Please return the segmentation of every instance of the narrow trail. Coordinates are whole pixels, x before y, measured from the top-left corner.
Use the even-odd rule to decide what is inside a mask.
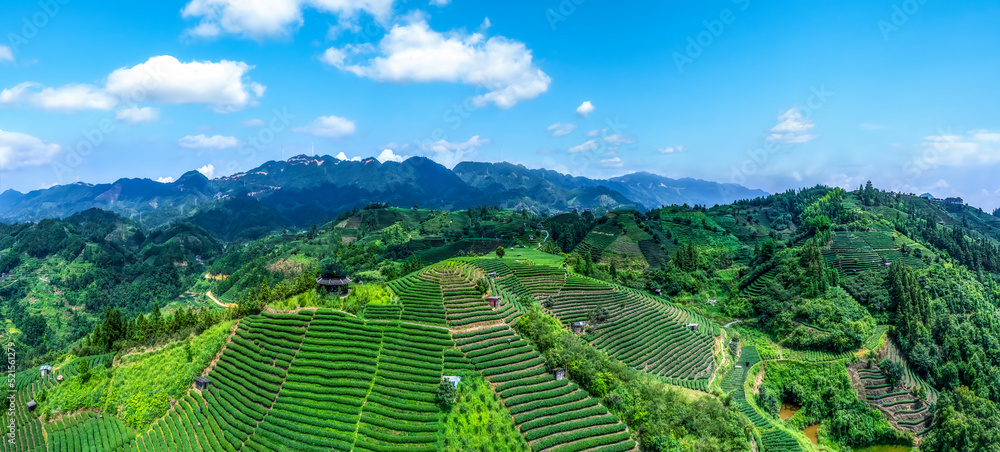
[[[208,297],[214,302],[218,305],[224,308],[228,308],[237,306],[234,304],[228,303],[224,303],[222,302],[212,295],[211,291],[207,291],[209,292],[206,292],[206,296]]]
[[[735,324],[740,323],[742,323],[742,320],[735,320],[723,326],[723,328],[728,328]]]

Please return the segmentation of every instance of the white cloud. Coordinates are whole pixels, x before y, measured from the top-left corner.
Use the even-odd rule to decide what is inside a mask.
[[[659,153],[664,154],[671,154],[673,153],[682,152],[684,148],[684,146],[667,146],[669,147],[662,148],[658,150]]]
[[[0,45],[0,61],[14,61],[15,59],[12,49],[8,46]]]
[[[220,150],[235,148],[240,145],[239,140],[234,137],[218,135],[209,137],[203,134],[193,136],[186,136],[179,140],[179,145],[184,148],[195,149]]]
[[[116,119],[133,125],[158,121],[160,113],[157,108],[149,107],[141,107],[133,106],[128,108],[120,110],[116,113]]]
[[[336,138],[350,135],[354,133],[356,129],[355,122],[342,117],[332,116],[324,116],[316,119],[306,126],[294,128],[291,131],[302,133],[306,133],[321,137]]]
[[[47,110],[68,111],[92,109],[97,110],[110,110],[124,100],[130,103],[158,102],[165,104],[210,104],[217,112],[231,112],[255,105],[266,89],[263,85],[245,79],[245,74],[254,67],[245,63],[223,60],[217,63],[208,61],[183,63],[171,56],[155,56],[138,65],[113,71],[107,78],[106,86],[102,88],[87,84],[71,84],[56,88],[46,87],[34,82],[25,82],[0,92],[0,104],[30,104]]]
[[[579,145],[569,148],[568,153],[576,153],[591,152],[596,151],[601,148],[602,145],[600,141],[595,139],[591,139]]]
[[[445,140],[440,140],[433,143],[426,143],[422,147],[425,152],[432,152],[431,158],[444,166],[451,168],[461,162],[466,158],[475,155],[477,148],[491,143],[489,139],[481,139],[478,135],[472,137],[465,142],[449,142]]]
[[[65,112],[80,110],[109,110],[119,103],[117,99],[95,86],[86,84],[71,84],[58,88],[44,87],[40,84],[33,82],[24,82],[13,87],[0,91],[0,104],[17,105],[26,103],[47,110]]]
[[[253,128],[265,128],[267,125],[263,120],[254,118],[256,119],[251,119],[244,121],[241,123],[244,127]]]
[[[451,0],[430,0],[429,4],[440,7],[446,6],[450,4]]]
[[[375,158],[383,163],[388,161],[401,162],[410,157],[407,156],[402,156],[395,154],[393,150],[389,149],[385,149]]]
[[[549,131],[552,137],[558,137],[567,135],[573,132],[577,127],[577,125],[570,123],[556,123],[549,126],[546,130]]]
[[[211,179],[213,177],[215,169],[213,164],[208,164],[196,170],[207,178]]]
[[[327,50],[321,60],[326,63],[359,76],[385,82],[449,82],[473,85],[490,91],[472,99],[474,105],[481,107],[491,102],[500,108],[509,108],[521,101],[532,99],[547,91],[552,79],[533,64],[531,52],[524,43],[499,36],[487,38],[481,33],[468,34],[462,30],[440,33],[432,30],[422,17],[418,16],[415,20],[405,25],[395,24],[376,46],[348,46],[341,49],[333,48]],[[373,53],[374,57],[359,63],[350,61]]]
[[[627,144],[634,144],[635,142],[634,138],[625,135],[619,134],[612,134],[603,138],[609,150],[615,150],[619,149],[622,145]]]
[[[144,63],[128,68],[122,68],[114,71],[108,76],[107,91],[122,98],[133,98],[137,101],[150,101],[168,104],[210,104],[217,112],[230,112],[239,110],[256,104],[258,99],[263,96],[265,89],[263,85],[244,79],[245,74],[254,67],[243,62],[223,60],[217,63],[208,61],[196,61],[184,63],[169,55],[151,57]]]
[[[1000,142],[1000,133],[996,132],[992,132],[984,129],[974,130],[969,132],[969,134],[973,139],[984,142]]]
[[[607,159],[603,159],[600,163],[602,167],[607,168],[619,168],[623,166],[622,160],[618,157]]]
[[[941,166],[979,166],[1000,163],[1000,133],[980,129],[970,131],[965,134],[957,134],[946,132],[939,135],[925,137],[922,148],[917,157],[919,166],[930,168]]]
[[[46,143],[38,138],[25,134],[0,130],[0,169],[5,171],[27,166],[35,166],[50,163],[62,149],[58,144]]]
[[[188,34],[198,37],[211,38],[227,34],[260,40],[270,38],[287,36],[303,25],[303,10],[308,7],[322,12],[336,14],[343,20],[354,18],[363,13],[370,14],[384,24],[392,15],[393,0],[192,0],[181,10],[183,18],[200,20],[197,25],[187,30]]]
[[[814,140],[817,136],[806,133],[814,128],[815,124],[811,120],[804,118],[797,106],[778,116],[779,124],[772,128],[766,140],[792,144],[805,143]]]
[[[340,160],[351,161],[361,161],[362,159],[360,156],[356,156],[348,158],[346,154],[343,151],[339,153],[334,157]]]
[[[637,141],[631,136],[620,134],[611,134],[600,138],[593,138],[573,147],[569,148],[568,152],[572,154],[583,153],[588,153],[597,151],[603,148],[609,151],[616,151],[626,144],[633,144]],[[596,136],[607,131],[603,129],[588,132],[587,136]],[[612,152],[604,155],[610,155],[615,154]]]
[[[168,184],[173,182],[176,180],[172,177],[168,176],[169,177],[160,177],[156,179],[156,182]],[[213,170],[214,172],[214,167]]]
[[[590,101],[584,101],[576,110],[577,115],[583,118],[587,118],[591,112],[592,112],[596,109]]]

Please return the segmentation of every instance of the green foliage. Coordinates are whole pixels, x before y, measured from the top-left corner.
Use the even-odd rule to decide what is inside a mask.
[[[502,246],[498,246],[496,250],[495,251],[496,256],[499,258],[503,258],[506,252],[505,248]]]
[[[78,367],[78,372],[79,378],[82,384],[86,384],[90,379],[91,375],[90,368],[88,361],[85,359],[80,361]]]
[[[901,441],[902,437],[883,417],[880,412],[859,399],[851,384],[850,379],[843,365],[839,363],[823,364],[811,364],[788,361],[766,362],[763,388],[786,402],[792,402],[803,407],[788,421],[796,429],[819,423],[824,424],[835,440],[845,446],[858,447]]]
[[[904,371],[902,365],[893,360],[886,358],[879,363],[879,367],[886,376],[886,380],[890,384],[892,388],[896,388],[901,381]]]
[[[453,408],[442,416],[444,443],[442,450],[450,452],[481,451],[508,452],[527,452],[529,448],[522,434],[517,431],[511,417],[485,379],[479,375],[464,375],[459,387]]]
[[[627,421],[637,433],[644,448],[648,448],[672,433],[680,435],[677,439],[687,448],[699,447],[703,450],[740,451],[749,449],[746,420],[736,411],[725,406],[716,398],[707,395],[691,399],[677,389],[673,389],[647,373],[630,369],[585,342],[574,334],[563,329],[560,323],[537,308],[532,308],[515,324],[519,333],[533,342],[544,355],[549,366],[565,368],[572,378],[594,396],[601,396],[610,410]]]
[[[172,343],[158,350],[127,355],[120,357],[121,364],[112,370],[102,366],[89,369],[90,378],[82,377],[86,359],[80,361],[80,375],[52,389],[46,401],[39,404],[39,411],[50,417],[82,409],[95,409],[118,415],[130,426],[142,430],[165,413],[171,398],[179,398],[190,388],[194,377],[198,375],[218,353],[230,332],[233,322],[222,322],[188,341]]]
[[[435,395],[435,401],[442,410],[446,412],[449,411],[454,403],[457,392],[455,387],[450,381],[442,381],[438,386]]]
[[[937,414],[938,418],[936,426],[921,443],[921,450],[932,452],[959,451],[989,451],[994,452],[1000,450],[1000,407],[994,402],[977,395],[964,385],[956,390],[943,393],[938,402]]]

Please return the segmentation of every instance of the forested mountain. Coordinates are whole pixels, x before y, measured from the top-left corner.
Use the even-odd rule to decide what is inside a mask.
[[[203,225],[227,241],[238,236],[256,238],[258,234],[288,226],[304,227],[336,217],[341,212],[376,202],[405,207],[416,205],[433,209],[456,210],[484,204],[496,205],[508,209],[527,209],[537,213],[552,213],[590,209],[604,212],[621,208],[649,208],[672,204],[724,204],[738,199],[759,196],[766,193],[733,185],[687,179],[678,181],[645,173],[605,181],[565,175],[544,169],[530,170],[522,166],[505,163],[461,163],[452,171],[424,157],[413,157],[401,162],[380,162],[373,158],[356,161],[340,160],[334,157],[300,155],[284,161],[270,161],[252,170],[210,180],[196,171],[188,172],[172,183],[160,183],[145,179],[122,179],[110,184],[74,183],[22,194],[11,189],[0,195],[0,220],[8,222],[37,221],[48,218],[62,218],[90,208],[99,208],[112,211],[150,227],[157,227],[177,221],[189,221]],[[236,212],[249,209],[228,227],[214,229],[211,216]]]
[[[64,436],[114,428],[123,447],[134,451],[199,438],[197,450],[272,450],[291,443],[298,448],[469,450],[741,451],[844,450],[893,445],[930,451],[991,450],[1000,431],[1000,261],[995,216],[955,203],[882,191],[868,184],[853,191],[817,186],[710,207],[696,204],[547,214],[489,204],[447,210],[374,202],[342,211],[299,232],[280,207],[232,196],[190,216],[191,222],[150,230],[135,221],[94,209],[59,220],[0,226],[3,309],[10,337],[26,352],[17,377],[19,393],[41,399],[39,414],[17,421],[48,434],[25,440],[26,450],[49,447]],[[522,192],[545,197],[578,183],[572,179],[509,165],[462,164],[448,174],[433,166],[406,170],[442,179],[437,192],[457,180],[482,192]],[[70,385],[37,378],[37,366],[50,361],[72,378]],[[124,383],[155,366],[167,366],[180,379],[154,378],[142,384]],[[284,163],[275,163],[252,184],[300,183],[280,176]],[[207,375],[215,385],[201,392],[188,389],[195,375]],[[317,285],[350,277],[348,295]],[[103,411],[111,421],[92,422],[86,410]],[[98,369],[85,373],[77,356],[86,356]],[[621,184],[650,184],[649,175],[639,175]],[[611,188],[597,185],[572,188],[576,193]],[[457,389],[443,377],[461,376]]]

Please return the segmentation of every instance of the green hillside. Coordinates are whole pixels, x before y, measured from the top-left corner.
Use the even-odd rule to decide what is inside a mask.
[[[723,451],[846,450],[898,445],[926,450],[981,450],[994,415],[1000,420],[1000,361],[994,351],[1000,330],[1000,253],[991,235],[992,221],[964,207],[862,187],[856,191],[816,187],[716,207],[672,206],[647,211],[617,210],[598,218],[589,212],[543,216],[485,206],[454,212],[369,205],[307,230],[271,234],[252,241],[219,243],[198,227],[181,224],[150,232],[102,212],[34,225],[5,225],[3,263],[13,270],[2,309],[13,314],[2,333],[16,342],[14,440],[0,450],[240,450]],[[322,274],[350,277],[349,296],[327,293],[315,280]],[[195,375],[213,381],[205,391],[191,389]],[[42,379],[38,365],[51,364],[55,372]],[[94,298],[110,280],[111,298]],[[35,331],[42,331],[42,342],[25,347]],[[207,299],[206,291],[229,305],[225,308]],[[461,377],[456,389],[445,379]]]

